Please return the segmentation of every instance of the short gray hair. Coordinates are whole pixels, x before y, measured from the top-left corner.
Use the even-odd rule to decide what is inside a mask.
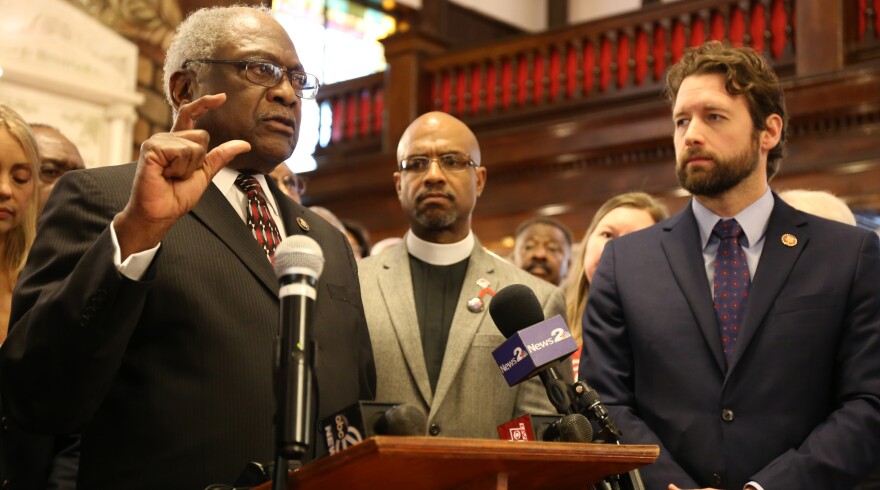
[[[169,105],[174,109],[174,105],[171,94],[170,80],[173,73],[181,69],[186,61],[192,59],[202,59],[211,57],[218,46],[225,40],[231,27],[238,16],[244,13],[261,13],[274,17],[271,9],[264,6],[238,5],[203,8],[195,11],[186,18],[177,28],[166,54],[163,77],[164,92]],[[198,77],[202,75],[201,70],[205,68],[200,65],[193,68]]]

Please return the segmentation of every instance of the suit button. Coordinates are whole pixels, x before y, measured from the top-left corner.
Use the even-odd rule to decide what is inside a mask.
[[[717,474],[713,474],[711,478],[713,487],[717,488],[721,488],[722,486],[722,481],[721,476]]]
[[[0,431],[4,432],[8,430],[9,427],[8,420],[5,416],[1,418],[0,419]]]
[[[429,429],[429,434],[433,436],[437,436],[440,432],[441,430],[439,425],[435,423],[431,425]]]
[[[729,409],[726,409],[722,410],[721,416],[724,421],[729,422],[733,421],[735,417],[734,414],[733,410]]]

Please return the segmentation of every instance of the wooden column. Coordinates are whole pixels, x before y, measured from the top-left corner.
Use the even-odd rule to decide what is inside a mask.
[[[568,26],[568,0],[548,0],[547,6],[548,20],[548,29],[554,29],[563,28]]]
[[[419,31],[423,33],[434,35],[439,38],[444,39],[448,36],[448,20],[449,0],[422,0],[419,18]]]
[[[843,69],[845,48],[843,36],[844,30],[844,10],[842,2],[852,0],[798,0],[795,12],[796,19],[795,38],[795,63],[797,76],[804,76],[825,73]]]
[[[421,60],[427,56],[439,54],[445,51],[446,43],[432,35],[411,30],[406,32],[400,32],[382,40],[385,50],[385,55],[388,66],[385,72],[385,122],[382,143],[383,152],[395,153],[400,136],[409,124],[429,107],[430,87],[420,66]]]

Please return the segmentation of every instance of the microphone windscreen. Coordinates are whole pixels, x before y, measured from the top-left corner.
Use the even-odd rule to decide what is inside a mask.
[[[520,284],[513,284],[503,288],[496,293],[490,302],[489,309],[490,315],[497,328],[507,339],[520,330],[541,322],[545,319],[540,302],[534,292],[527,286]]]
[[[378,422],[376,428],[376,433],[384,435],[407,436],[420,436],[425,435],[427,428],[427,418],[424,412],[416,406],[405,404],[399,404],[387,410],[382,418]]]
[[[274,269],[278,278],[291,274],[302,274],[317,278],[321,275],[324,265],[324,257],[320,245],[313,239],[304,235],[290,235],[282,240],[274,253]]]
[[[593,432],[592,427],[588,419],[583,414],[572,414],[562,417],[557,423],[558,434],[560,442],[569,442],[588,443],[592,441],[593,437]]]

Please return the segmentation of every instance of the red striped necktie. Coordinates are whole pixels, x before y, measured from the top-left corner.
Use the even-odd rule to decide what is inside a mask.
[[[258,243],[262,247],[270,261],[274,258],[274,253],[281,240],[277,226],[270,213],[266,197],[258,180],[251,175],[239,174],[235,180],[235,185],[246,194],[247,200],[246,222],[252,231]]]

